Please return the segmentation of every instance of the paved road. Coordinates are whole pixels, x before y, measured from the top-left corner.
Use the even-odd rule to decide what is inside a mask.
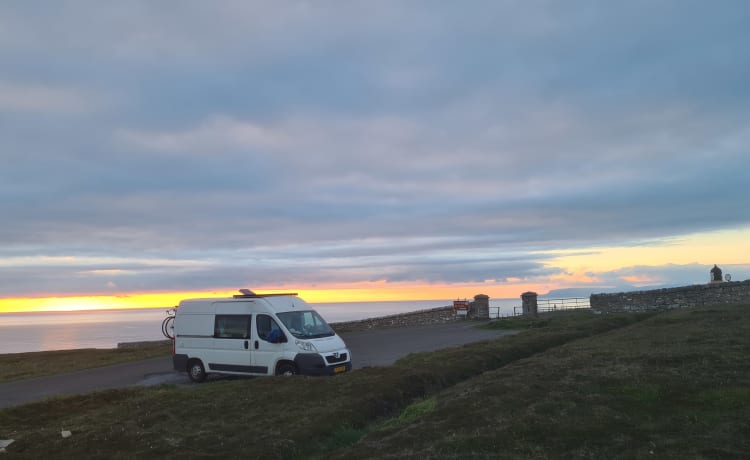
[[[172,371],[172,356],[121,364],[68,373],[0,384],[0,408],[9,407],[39,400],[47,397],[77,394],[106,389],[138,385],[144,386],[168,383],[182,385],[190,384],[186,374]],[[390,365],[400,358],[410,353],[428,351],[494,338],[512,333],[507,331],[494,331],[475,328],[475,323],[458,322],[439,325],[417,326],[344,333],[340,334],[345,341],[352,355],[354,368]]]
[[[476,328],[476,323],[470,322],[458,322],[438,325],[430,325],[382,329],[360,332],[344,333],[340,334],[351,351],[354,369],[372,366],[381,366],[393,364],[396,360],[410,353],[432,351],[440,349],[493,338],[514,333],[509,331],[488,330]]]

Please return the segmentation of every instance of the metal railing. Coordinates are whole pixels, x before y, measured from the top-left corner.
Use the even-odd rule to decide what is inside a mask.
[[[537,313],[545,313],[576,309],[586,309],[590,308],[590,302],[589,298],[577,297],[573,298],[541,299],[537,299]],[[522,306],[515,306],[513,309],[513,316],[520,316],[523,314],[523,310]]]
[[[537,299],[538,311],[539,313],[582,308],[590,308],[590,303],[589,298],[574,297],[576,298],[545,299]]]
[[[537,299],[537,313],[544,313],[576,309],[586,309],[590,308],[590,303],[589,298],[578,297],[573,298]],[[492,319],[519,316],[523,314],[522,306],[512,306],[512,313],[509,311],[510,307],[506,306],[495,306],[489,305],[489,317]]]
[[[500,318],[511,317],[516,316],[515,309],[521,309],[521,307],[513,307],[513,313],[507,313],[509,312],[501,313],[504,308],[500,306],[489,306],[489,315],[490,319],[495,319]]]

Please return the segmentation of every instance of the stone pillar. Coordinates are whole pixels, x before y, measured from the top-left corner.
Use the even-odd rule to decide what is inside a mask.
[[[522,311],[524,316],[536,317],[538,314],[537,293],[533,292],[526,292],[521,294],[522,304]]]
[[[479,319],[485,320],[489,320],[489,296],[483,294],[479,294],[474,297],[474,318]]]

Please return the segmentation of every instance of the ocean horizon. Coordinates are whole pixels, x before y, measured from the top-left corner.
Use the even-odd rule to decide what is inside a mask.
[[[161,329],[162,322],[167,315],[168,308],[146,308],[142,309],[86,310],[81,311],[0,313],[0,354],[88,348],[116,348],[117,343],[159,340],[164,339]],[[329,323],[352,321],[442,307],[452,305],[453,300],[425,300],[417,301],[310,303]],[[514,307],[520,305],[520,299],[490,299],[490,313],[492,317],[512,315]]]

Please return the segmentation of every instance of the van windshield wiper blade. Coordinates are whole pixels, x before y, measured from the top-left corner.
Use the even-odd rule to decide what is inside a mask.
[[[335,335],[335,333],[329,332],[325,332],[327,333],[314,334],[309,336],[309,338],[316,338],[329,337]]]

